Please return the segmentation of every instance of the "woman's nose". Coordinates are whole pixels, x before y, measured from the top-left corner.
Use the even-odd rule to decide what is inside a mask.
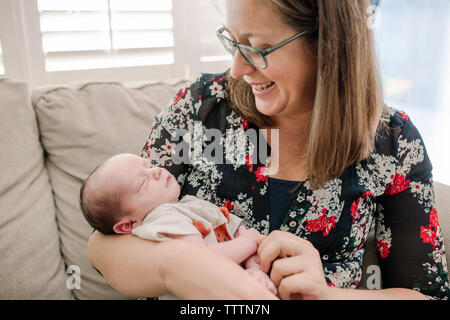
[[[241,51],[237,50],[236,51],[234,55],[232,64],[230,72],[230,74],[234,79],[238,79],[246,75],[250,74],[256,70],[256,68],[249,63],[240,52]]]

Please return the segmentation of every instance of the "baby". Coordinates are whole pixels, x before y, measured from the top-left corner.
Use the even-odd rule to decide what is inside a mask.
[[[130,154],[119,154],[108,159],[96,168],[83,183],[80,192],[80,205],[86,219],[93,228],[105,234],[131,234],[154,241],[162,241],[170,239],[180,239],[208,246],[239,264],[243,263],[247,271],[261,282],[267,289],[276,295],[277,291],[267,274],[262,271],[256,259],[257,241],[263,236],[255,229],[247,229],[243,226],[240,218],[232,214],[224,207],[220,208],[209,202],[187,195],[179,201],[180,187],[173,175],[165,169],[151,165],[148,161],[136,155]]]

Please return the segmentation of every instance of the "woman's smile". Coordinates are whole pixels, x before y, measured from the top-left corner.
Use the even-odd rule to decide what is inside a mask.
[[[275,82],[267,82],[265,83],[253,83],[251,84],[253,93],[254,95],[259,97],[264,96],[273,91],[273,90],[276,86]]]

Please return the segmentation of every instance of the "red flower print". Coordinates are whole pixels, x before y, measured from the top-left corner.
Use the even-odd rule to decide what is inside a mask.
[[[351,216],[353,217],[353,221],[355,221],[361,215],[357,214],[358,212],[358,206],[361,199],[366,199],[369,197],[374,197],[373,193],[372,193],[369,191],[368,191],[363,194],[363,195],[353,202],[352,206],[351,207]]]
[[[352,219],[356,219],[356,214],[358,210],[358,206],[360,198],[359,198],[353,202],[351,208],[351,216],[354,218]]]
[[[242,125],[244,130],[247,130],[249,127],[249,122],[245,117],[241,117],[242,119]]]
[[[260,166],[255,172],[255,174],[257,178],[257,182],[261,181],[265,183],[266,185],[268,182],[268,171],[266,167],[264,166]]]
[[[329,218],[326,218],[325,214],[321,216],[320,217],[313,220],[310,219],[306,220],[307,224],[306,227],[309,232],[311,232],[324,231],[323,236],[327,236],[331,230],[331,229],[335,227],[335,222],[336,218],[337,217],[333,216]]]
[[[376,243],[376,248],[378,252],[379,252],[382,259],[383,259],[387,258],[390,253],[389,247],[388,243],[386,243],[380,240],[377,240]]]
[[[440,226],[439,223],[438,214],[436,209],[432,209],[430,213],[430,226],[436,228]]]
[[[386,189],[385,194],[389,195],[393,195],[401,192],[407,189],[411,181],[409,179],[405,180],[405,176],[396,174],[394,178],[394,181],[387,185]]]
[[[175,106],[181,99],[185,97],[189,89],[189,88],[184,89],[186,90],[181,89],[176,95],[174,99],[173,105]]]
[[[142,151],[142,156],[145,158],[149,158],[150,156],[151,151],[150,150],[150,145],[148,141],[147,141]]]
[[[233,206],[230,200],[226,200],[224,205],[222,206],[225,207],[229,210],[229,211],[233,209],[234,208],[234,204]]]
[[[433,228],[426,228],[422,226],[420,228],[420,236],[422,239],[424,243],[428,243],[432,245],[434,250],[435,248],[436,233],[434,229],[433,231]]]
[[[437,210],[435,209],[434,209],[430,211],[429,218],[429,224],[427,227],[421,226],[420,229],[420,236],[422,239],[423,243],[428,243],[432,245],[434,250],[439,244],[439,242],[437,238],[437,231],[439,227],[439,223]]]
[[[246,159],[246,166],[249,166],[249,172],[252,172],[253,170],[253,158],[251,156],[247,155],[245,159]]]
[[[216,81],[219,83],[220,84],[224,83],[222,82],[228,77],[224,76],[220,78]]]
[[[403,119],[408,120],[410,119],[408,115],[406,115],[403,111],[399,111],[399,113],[402,117]]]
[[[366,199],[369,197],[374,197],[374,194],[369,191],[365,192],[361,197],[361,198]]]

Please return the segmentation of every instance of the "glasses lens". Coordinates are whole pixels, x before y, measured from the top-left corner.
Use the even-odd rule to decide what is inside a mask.
[[[249,63],[258,68],[266,68],[267,66],[264,58],[262,54],[258,51],[254,49],[253,48],[240,46],[239,49],[241,53],[246,59]]]
[[[221,33],[216,34],[227,52],[234,56],[236,49],[233,45],[231,39],[227,38],[226,35],[225,35]]]

